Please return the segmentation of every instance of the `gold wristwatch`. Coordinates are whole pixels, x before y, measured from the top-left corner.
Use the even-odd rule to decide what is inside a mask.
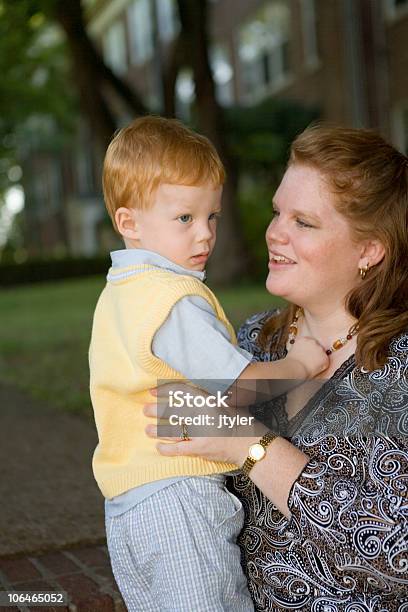
[[[243,473],[247,476],[249,476],[249,474],[254,465],[265,457],[267,447],[278,435],[271,432],[267,432],[257,443],[252,444],[249,448],[248,452],[248,456],[245,461],[241,469]]]

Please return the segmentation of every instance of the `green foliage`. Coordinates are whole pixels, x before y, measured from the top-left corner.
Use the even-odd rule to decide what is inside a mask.
[[[225,110],[227,137],[230,148],[238,163],[240,175],[239,207],[244,239],[250,256],[251,280],[261,281],[265,278],[267,270],[267,256],[264,235],[272,216],[272,197],[281,179],[288,159],[291,141],[307,126],[319,117],[317,109],[307,108],[294,102],[272,99],[266,99],[256,106],[244,108],[238,107]]]
[[[309,108],[292,101],[271,99],[265,99],[260,103],[251,107],[234,107],[225,111],[225,122],[228,142],[243,171],[263,175],[267,181],[268,176],[275,180],[286,164],[289,152],[290,143],[306,126],[319,117],[318,109]]]
[[[4,264],[0,264],[0,287],[12,286],[42,282],[60,280],[71,278],[76,278],[93,275],[99,273],[103,273],[107,270],[109,263],[106,257],[82,258],[72,258],[41,260],[30,260],[26,262],[18,264],[14,263]]]
[[[9,168],[19,162],[19,158],[27,152],[33,143],[36,147],[42,144],[46,147],[52,146],[50,139],[50,124],[56,125],[60,133],[64,134],[70,131],[76,107],[76,102],[71,88],[67,86],[68,63],[63,36],[57,28],[49,22],[42,11],[42,0],[0,0],[0,192],[10,186],[7,176]]]
[[[239,192],[239,208],[243,234],[245,242],[248,246],[250,258],[250,268],[251,280],[257,282],[261,282],[265,280],[267,273],[268,256],[264,237],[266,229],[271,220],[272,214],[272,206],[271,201],[273,193],[269,185],[264,182],[258,183],[251,180],[242,181],[242,186]]]

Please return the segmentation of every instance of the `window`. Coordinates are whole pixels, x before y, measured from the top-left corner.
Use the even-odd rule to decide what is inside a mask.
[[[227,106],[233,104],[233,71],[226,48],[221,45],[215,45],[210,50],[210,61],[216,88],[216,96],[219,103],[223,106]]]
[[[134,0],[128,10],[128,19],[130,43],[130,55],[132,64],[142,64],[149,60],[153,55],[153,43],[152,20],[151,9],[149,0]]]
[[[393,141],[396,147],[400,150],[406,155],[408,155],[408,101],[407,103],[400,105],[394,109],[394,111],[392,115],[393,119]]]
[[[195,98],[195,86],[191,69],[184,69],[179,72],[176,83],[176,116],[179,117],[185,121],[188,121],[190,117],[190,113],[191,105]]]
[[[317,35],[316,20],[316,5],[315,0],[301,0],[301,10],[302,26],[303,42],[304,60],[307,67],[311,69],[316,68],[319,64],[319,59]]]
[[[243,93],[244,97],[258,96],[280,88],[286,84],[289,72],[290,10],[288,0],[274,0],[265,4],[261,9],[256,12],[251,21],[240,27],[239,34],[239,54],[242,73]]]
[[[115,72],[122,75],[127,69],[127,56],[125,32],[123,21],[115,21],[106,32],[103,39],[103,54],[106,64]]]
[[[407,154],[408,156],[408,107],[406,107],[402,112],[402,121],[403,139],[403,143],[402,149],[406,156]]]
[[[396,19],[404,15],[408,15],[408,0],[384,0],[385,4],[385,8],[386,14],[391,20]]]
[[[156,0],[156,10],[157,14],[158,28],[160,39],[166,42],[171,41],[179,33],[180,25],[176,0]]]

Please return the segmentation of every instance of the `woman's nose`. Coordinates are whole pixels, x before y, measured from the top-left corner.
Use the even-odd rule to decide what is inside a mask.
[[[280,243],[287,243],[289,240],[288,234],[282,222],[279,217],[274,217],[271,221],[266,231],[266,239],[267,243],[271,242]]]

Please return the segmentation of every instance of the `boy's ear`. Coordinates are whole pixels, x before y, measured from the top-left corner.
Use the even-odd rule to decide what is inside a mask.
[[[115,222],[119,232],[124,238],[135,240],[139,239],[139,226],[137,222],[137,211],[134,209],[125,207],[121,207],[116,210],[115,216]]]

